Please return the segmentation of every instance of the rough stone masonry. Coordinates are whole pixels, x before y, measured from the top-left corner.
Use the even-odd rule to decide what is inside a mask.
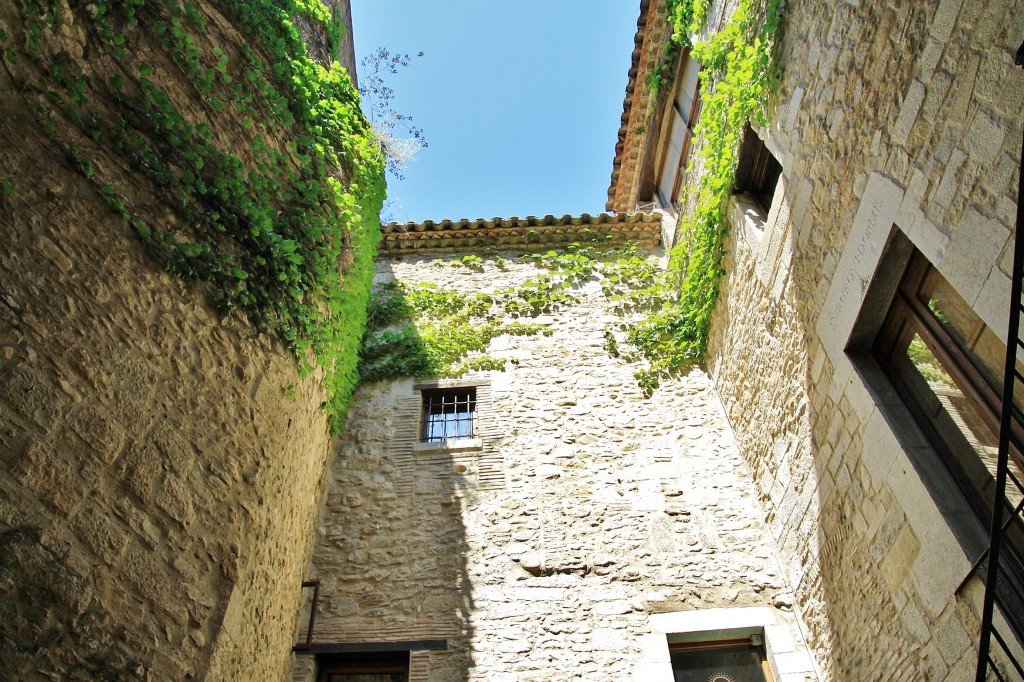
[[[490,352],[510,361],[507,370],[463,377],[476,382],[483,442],[478,449],[429,453],[414,451],[421,400],[412,380],[367,385],[358,390],[344,438],[338,439],[309,575],[323,581],[313,641],[324,643],[446,639],[449,649],[413,654],[409,679],[515,681],[658,679],[646,674],[653,653],[666,639],[652,628],[652,614],[718,607],[762,606],[773,610],[791,648],[777,653],[786,664],[784,680],[815,679],[773,545],[767,534],[747,466],[739,454],[714,386],[699,368],[665,383],[652,399],[645,398],[632,375],[636,368],[603,349],[605,329],[620,321],[595,281],[578,291],[580,302],[539,320],[549,326],[551,336],[499,337]],[[480,272],[457,266],[459,257],[410,256],[379,261],[377,278],[429,283],[462,292],[492,291],[537,275],[536,265],[515,262],[515,254],[503,253],[509,260],[499,268],[487,258]],[[310,656],[296,656],[295,680],[311,680]],[[298,638],[304,637],[308,611],[300,619]]]

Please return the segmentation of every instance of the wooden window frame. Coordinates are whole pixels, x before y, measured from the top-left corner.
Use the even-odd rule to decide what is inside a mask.
[[[766,214],[770,212],[775,190],[783,170],[781,164],[774,156],[764,142],[748,124],[745,128],[741,144],[734,181],[734,192],[747,194]]]
[[[657,158],[658,175],[655,180],[655,191],[660,194],[661,174],[666,166],[668,153],[671,149],[671,140],[673,135],[674,113],[678,115],[685,125],[680,154],[671,167],[674,173],[671,197],[661,197],[662,204],[667,202],[667,207],[676,210],[678,206],[687,164],[691,155],[695,128],[700,116],[703,104],[701,89],[703,67],[698,64],[697,80],[692,94],[690,110],[684,113],[680,108],[679,96],[683,86],[683,78],[687,65],[692,59],[690,49],[686,48],[682,53],[675,70],[675,77],[670,101],[663,119],[668,119],[668,125],[661,128],[667,132],[662,136],[661,151]]]
[[[990,443],[998,433],[1001,390],[997,383],[1002,371],[991,364],[1000,362],[1006,347],[992,349],[986,364],[976,345],[982,333],[994,334],[960,295],[949,305],[955,290],[899,230],[894,231],[869,290],[849,348],[856,358],[859,351],[867,352],[856,363],[867,382],[883,395],[892,390],[897,400],[886,397],[879,405],[894,426],[894,434],[903,441],[907,455],[970,561],[983,560],[992,509],[994,484],[990,466],[971,442],[980,426],[987,429]],[[996,599],[1001,612],[1014,622],[1024,622],[1024,525],[1018,520],[1007,531],[1000,562],[1001,578]],[[957,394],[948,400],[963,400],[974,411],[968,420],[962,408],[950,413],[908,354],[909,343],[916,334],[952,382]],[[1013,414],[1010,454],[1013,468],[1024,473],[1024,420],[1016,406]],[[930,309],[929,291],[946,293],[947,302],[936,310],[954,311],[960,322],[947,329],[937,312]],[[920,447],[922,437],[929,447]],[[876,372],[885,379],[880,385]]]
[[[364,652],[318,656],[317,665],[317,682],[328,682],[331,675],[390,675],[401,674],[407,682],[409,678],[410,660],[409,651],[403,650],[394,651]]]
[[[683,642],[670,642],[669,647],[670,658],[673,653],[681,652],[739,648],[751,648],[758,656],[761,663],[761,670],[766,682],[774,682],[774,677],[768,659],[763,636],[751,635],[751,636],[712,640]]]
[[[991,510],[991,501],[966,481],[963,466],[924,405],[911,377],[901,368],[901,357],[914,334],[919,337],[939,362],[991,432],[999,434],[1000,387],[992,385],[961,344],[920,298],[919,293],[929,277],[941,277],[925,257],[915,250],[911,255],[885,318],[871,346],[872,354],[929,440],[981,522],[986,528]],[[1018,412],[1013,424],[1012,451],[1019,465],[1024,467],[1020,453],[1024,451],[1024,429]]]

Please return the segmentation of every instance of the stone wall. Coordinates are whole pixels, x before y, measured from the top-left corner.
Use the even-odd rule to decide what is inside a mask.
[[[755,482],[768,524],[822,668],[831,679],[967,679],[973,676],[977,642],[977,580],[958,596],[954,594],[974,558],[954,537],[944,517],[956,512],[936,504],[920,479],[890,419],[845,350],[891,229],[900,229],[1003,339],[1009,297],[1010,237],[1014,221],[1024,76],[1011,60],[1024,34],[1024,5],[1006,0],[866,3],[816,3],[799,0],[786,4],[785,76],[771,125],[760,133],[783,166],[784,178],[767,222],[740,202],[734,204],[727,271],[715,320],[708,364]]]
[[[656,680],[667,663],[666,629],[655,614],[699,614],[710,608],[762,607],[779,636],[772,655],[784,680],[814,679],[772,543],[768,540],[747,468],[738,451],[715,390],[700,369],[664,384],[652,400],[644,397],[632,375],[636,368],[604,350],[604,331],[619,321],[595,282],[580,290],[580,303],[543,318],[551,336],[501,337],[493,342],[491,352],[510,361],[507,371],[462,378],[479,382],[481,449],[434,453],[414,452],[421,399],[411,380],[365,386],[358,390],[343,439],[338,439],[309,575],[322,581],[313,644],[368,643],[446,639],[448,650],[414,653],[410,680]],[[510,259],[499,268],[492,259],[478,272],[424,255],[379,262],[378,278],[434,283],[443,288],[470,292],[497,290],[537,274],[537,267]],[[295,680],[311,680],[310,656],[296,656]],[[303,612],[297,636],[304,636],[309,612]]]
[[[328,444],[318,376],[300,380],[291,354],[237,319],[222,320],[206,305],[206,294],[159,270],[121,219],[109,211],[96,188],[70,169],[60,150],[39,129],[31,100],[0,68],[0,177],[13,180],[14,191],[0,202],[0,679],[199,679],[268,680],[285,678]],[[16,6],[0,10],[8,32],[20,29]],[[117,173],[117,163],[99,155],[95,162]],[[63,39],[84,41],[71,25]]]

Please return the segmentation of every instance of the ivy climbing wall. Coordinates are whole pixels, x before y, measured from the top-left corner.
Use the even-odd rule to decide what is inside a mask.
[[[286,673],[328,442],[329,402],[347,400],[347,390],[325,380],[325,366],[352,381],[373,250],[382,184],[354,109],[356,96],[344,76],[307,58],[301,37],[289,29],[286,3],[18,2],[0,6],[0,399],[0,674],[5,679],[281,679]],[[336,45],[328,9],[312,2],[307,24],[311,45]],[[282,82],[298,74],[306,99],[294,99]],[[297,358],[323,361],[305,371]],[[306,126],[315,107],[318,130]]]
[[[882,255],[890,234],[900,233],[928,259],[994,332],[1004,338],[1010,293],[1009,266],[1016,207],[1024,78],[1012,58],[1024,34],[1024,8],[1019,1],[939,2],[851,3],[787,2],[783,56],[785,75],[768,124],[757,131],[783,166],[783,177],[768,215],[742,198],[732,198],[725,275],[713,323],[707,362],[754,477],[772,533],[810,629],[812,645],[829,679],[973,679],[977,660],[981,590],[977,578],[960,586],[981,549],[985,532],[956,491],[941,495],[927,472],[942,467],[912,420],[893,418],[902,404],[871,361],[857,355],[866,344],[853,333],[855,320],[889,306],[868,298],[869,285],[899,271]]]
[[[360,387],[330,471],[309,575],[322,581],[312,641],[319,646],[442,640],[446,648],[413,653],[410,680],[659,680],[667,665],[667,639],[656,623],[666,612],[760,607],[771,613],[769,631],[781,634],[776,667],[784,680],[815,680],[772,544],[767,538],[748,475],[707,375],[697,368],[664,379],[651,397],[634,374],[644,361],[629,356],[627,334],[619,326],[631,319],[616,284],[588,274],[602,262],[599,249],[589,261],[579,252],[545,251],[538,253],[484,252],[471,248],[439,258],[416,254],[379,260],[377,280],[386,300],[402,291],[418,322],[403,335],[401,316],[381,317],[396,304],[375,305],[382,328],[395,330],[404,343],[389,346],[378,336],[371,351],[375,379]],[[420,384],[449,386],[467,382],[476,386],[480,442],[431,448],[419,443]],[[487,316],[474,317],[469,325],[488,337],[466,357],[487,360],[459,378],[413,380],[394,376],[419,367],[402,359],[441,360],[455,346],[466,347],[452,311],[485,307]],[[659,272],[662,261],[643,250],[627,260],[631,272]],[[312,656],[298,654],[293,680],[313,680]],[[540,276],[556,278],[558,260],[574,284],[562,290],[537,281]],[[454,228],[432,240],[441,249],[461,238]],[[417,331],[429,354],[407,353]],[[449,320],[452,336],[438,339],[437,318]],[[296,636],[304,636],[309,614],[307,598]],[[505,327],[515,323],[540,327],[535,334]],[[394,374],[380,381],[383,368]]]

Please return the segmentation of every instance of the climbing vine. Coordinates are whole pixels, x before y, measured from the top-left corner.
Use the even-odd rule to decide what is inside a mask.
[[[678,292],[664,305],[629,330],[629,339],[650,362],[650,368],[637,375],[642,385],[651,390],[658,385],[659,378],[699,359],[704,353],[722,269],[723,243],[726,232],[725,208],[732,190],[741,133],[748,120],[765,125],[768,106],[780,77],[777,54],[783,0],[743,0],[727,25],[708,40],[693,45],[691,54],[703,67],[701,87],[703,106],[694,137],[704,140],[688,170],[700,164],[701,174],[688,173],[698,180],[687,187],[681,203],[693,209],[681,217],[677,227],[678,241],[670,255],[668,271]],[[704,0],[679,0],[673,4],[673,18],[676,22],[673,42],[685,45],[689,34],[679,28],[688,25],[693,33],[706,20],[709,3]]]
[[[706,22],[711,0],[670,0],[667,4],[667,12],[669,24],[672,30],[670,39],[664,46],[662,58],[649,77],[648,84],[656,95],[671,73],[672,67],[680,49],[692,46],[691,35],[701,31]]]
[[[580,289],[591,282],[599,282],[603,294],[624,321],[605,330],[605,348],[614,356],[629,362],[643,362],[643,356],[627,337],[634,314],[659,310],[670,297],[671,283],[667,273],[631,246],[609,248],[598,243],[575,243],[562,250],[521,255],[517,261],[534,265],[540,272],[517,285],[488,292],[464,293],[455,289],[443,289],[431,283],[411,284],[392,280],[377,287],[372,298],[360,366],[361,377],[368,382],[406,377],[457,376],[469,371],[506,369],[506,360],[486,354],[491,341],[501,335],[526,336],[551,333],[547,326],[529,320],[574,306],[580,302]],[[477,271],[484,270],[485,258],[474,255],[435,263],[440,267],[464,267]],[[506,258],[491,256],[485,259],[501,270],[506,267]],[[641,380],[641,385],[648,393],[654,388]]]
[[[238,311],[259,329],[280,338],[297,357],[305,374],[316,366],[325,370],[331,428],[338,429],[357,377],[355,363],[365,318],[385,188],[381,147],[359,109],[359,97],[346,71],[336,63],[326,68],[310,58],[298,24],[322,34],[334,55],[342,32],[336,17],[318,0],[223,0],[213,9],[182,0],[102,0],[68,5],[61,0],[21,0],[25,22],[19,31],[0,26],[0,57],[25,98],[34,104],[39,125],[77,172],[87,179],[112,212],[130,226],[153,257],[170,272],[202,285],[214,306],[225,315]],[[65,37],[83,31],[88,59]],[[235,29],[244,33],[243,41],[229,37]]]

